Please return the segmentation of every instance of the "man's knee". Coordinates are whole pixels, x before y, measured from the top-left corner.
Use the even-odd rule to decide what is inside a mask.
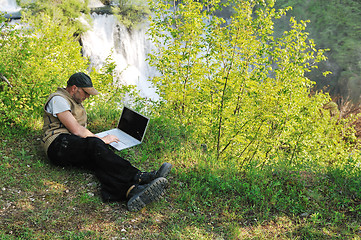
[[[102,145],[102,146],[106,145],[100,138],[96,137],[88,137],[86,138],[89,143],[89,144],[98,145]]]
[[[104,151],[109,151],[108,145],[103,142],[100,138],[94,137],[87,137],[88,147],[89,152],[94,152],[94,151],[98,154],[104,153]]]

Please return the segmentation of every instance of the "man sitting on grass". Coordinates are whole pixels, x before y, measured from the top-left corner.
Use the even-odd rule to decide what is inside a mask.
[[[127,206],[130,211],[138,211],[150,203],[160,198],[164,192],[168,184],[166,177],[173,166],[168,163],[164,163],[158,171],[148,172],[142,172],[135,167],[128,161],[122,158],[116,154],[109,148],[108,144],[119,141],[114,135],[108,135],[100,139],[86,128],[87,118],[86,112],[81,103],[92,95],[97,95],[98,93],[93,86],[90,77],[84,73],[79,72],[74,74],[69,78],[66,88],[60,88],[54,93],[49,96],[44,107],[44,117],[43,136],[42,140],[45,151],[51,163],[61,167],[70,166],[80,167],[94,171],[96,176],[101,184],[101,196],[103,201],[118,201],[127,200]]]

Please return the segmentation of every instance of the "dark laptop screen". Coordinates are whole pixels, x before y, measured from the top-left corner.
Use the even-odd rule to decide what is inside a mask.
[[[140,141],[142,141],[142,139],[146,130],[148,124],[149,118],[146,117],[126,107],[124,107],[122,113],[118,126],[119,129],[130,135]]]

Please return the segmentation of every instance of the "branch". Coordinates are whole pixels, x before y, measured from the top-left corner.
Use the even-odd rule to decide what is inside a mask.
[[[13,87],[10,82],[9,82],[5,76],[0,73],[0,79],[1,79],[7,83],[9,87],[13,88],[11,87]]]
[[[253,138],[242,151],[240,155],[237,157],[240,158],[246,150],[256,139],[257,135],[263,124],[266,120],[262,120]],[[241,169],[242,168],[246,160],[247,159],[244,159],[241,165]],[[259,145],[258,144],[255,151],[258,149]],[[254,153],[253,155],[250,159],[250,161],[253,157],[255,153],[254,151]]]
[[[219,108],[219,117],[218,126],[217,145],[217,160],[218,160],[221,153],[220,150],[220,142],[222,126],[223,123],[222,114],[224,110],[225,95],[227,87],[228,87],[228,82],[231,70],[232,70],[235,59],[236,51],[237,44],[235,43],[233,47],[232,55],[230,61],[229,67],[226,74],[225,79],[225,81],[222,93],[221,102]],[[226,70],[227,66],[226,62],[225,64],[224,62],[224,70]],[[238,36],[239,30],[236,35],[236,38],[238,38]],[[221,48],[222,50],[222,45]]]
[[[249,120],[245,122],[238,130],[230,139],[228,143],[226,145],[220,152],[221,155],[233,141],[233,140],[240,132],[243,128],[244,127],[252,120]]]

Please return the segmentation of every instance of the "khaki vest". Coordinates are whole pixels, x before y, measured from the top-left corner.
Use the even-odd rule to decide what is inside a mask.
[[[71,96],[66,90],[62,88],[58,88],[57,91],[49,96],[44,106],[44,110],[43,119],[44,120],[43,131],[42,143],[46,154],[48,149],[48,148],[53,141],[54,141],[56,137],[62,133],[66,133],[70,134],[69,130],[61,123],[59,119],[46,111],[46,107],[51,98],[55,96],[60,96],[66,99],[69,103],[71,110],[72,114],[80,125],[86,127],[87,119],[86,111],[82,105],[75,102]]]

